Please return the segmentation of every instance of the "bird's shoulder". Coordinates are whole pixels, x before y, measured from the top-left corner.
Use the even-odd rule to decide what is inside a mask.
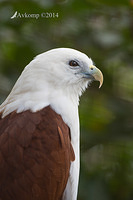
[[[25,143],[24,142],[26,136],[27,143],[31,138],[29,137],[39,137],[40,132],[40,136],[44,137],[44,135],[47,135],[47,137],[52,138],[56,137],[60,138],[60,142],[62,143],[63,141],[61,135],[62,131],[63,132],[63,136],[66,140],[66,136],[70,138],[70,130],[68,126],[66,125],[61,116],[54,111],[50,106],[49,106],[37,112],[32,112],[28,110],[21,113],[12,112],[7,116],[3,119],[0,114],[0,118],[0,136],[8,134],[8,136],[17,140],[20,142],[20,145],[27,147],[29,145]]]

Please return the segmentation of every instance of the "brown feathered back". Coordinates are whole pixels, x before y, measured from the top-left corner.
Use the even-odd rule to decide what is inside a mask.
[[[26,111],[18,114],[14,112],[2,119],[0,119],[0,200],[61,200],[62,196],[68,180],[71,161],[74,161],[75,157],[71,143],[70,138],[70,131],[67,125],[65,124],[60,115],[59,115],[49,107],[47,107],[33,114],[31,111]]]

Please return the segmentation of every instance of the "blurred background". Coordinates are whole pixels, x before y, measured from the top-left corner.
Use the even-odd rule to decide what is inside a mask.
[[[95,64],[104,73],[104,83],[101,89],[98,89],[98,83],[94,82],[91,86],[81,98],[79,110],[81,127],[81,167],[78,200],[133,200],[133,0],[39,0],[11,0],[13,1],[0,0],[0,103],[5,99],[25,66],[38,54],[50,49],[60,47],[70,47],[81,51],[85,53],[94,60]],[[18,14],[39,14],[44,13],[38,19],[30,15],[30,17],[22,17]],[[11,18],[17,10],[17,16],[11,20]]]

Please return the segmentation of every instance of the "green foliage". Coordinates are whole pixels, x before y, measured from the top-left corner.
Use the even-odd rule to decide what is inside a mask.
[[[131,0],[53,0],[34,0],[22,1],[12,0],[14,1],[1,1],[0,8],[0,88],[0,101],[1,103],[8,94],[24,67],[38,54],[50,49],[58,47],[69,47],[77,49],[85,53],[94,60],[97,67],[101,69],[104,75],[104,84],[99,91],[97,83],[93,83],[81,99],[80,106],[81,136],[81,171],[79,193],[78,200],[132,200],[133,192],[133,166],[132,162],[133,158],[133,67],[132,63],[133,55],[133,1]],[[23,13],[58,13],[59,17],[51,18],[18,18],[10,19],[16,11]]]

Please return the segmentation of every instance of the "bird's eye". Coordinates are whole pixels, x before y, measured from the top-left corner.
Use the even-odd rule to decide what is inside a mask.
[[[76,60],[71,60],[69,63],[70,66],[74,67],[79,66],[78,62],[74,61]]]

